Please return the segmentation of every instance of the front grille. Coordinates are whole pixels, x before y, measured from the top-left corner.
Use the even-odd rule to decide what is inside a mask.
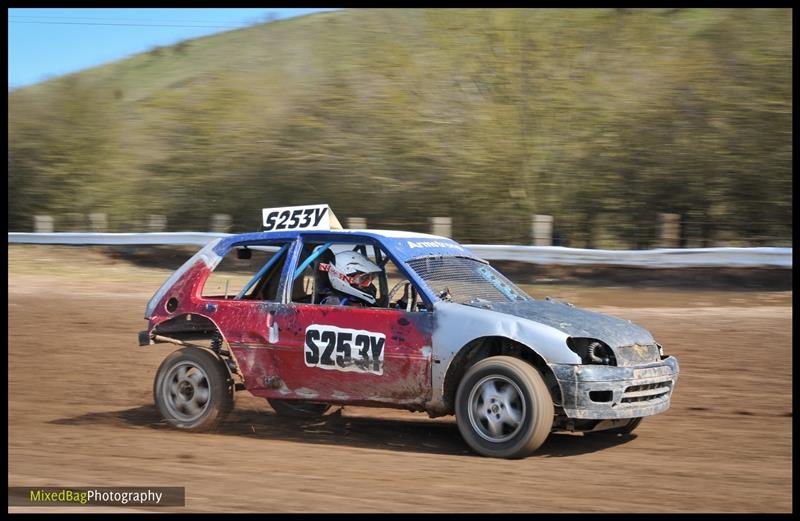
[[[636,385],[627,387],[624,392],[621,401],[623,403],[630,403],[648,401],[660,398],[670,393],[672,383],[671,379],[665,381],[641,385]]]

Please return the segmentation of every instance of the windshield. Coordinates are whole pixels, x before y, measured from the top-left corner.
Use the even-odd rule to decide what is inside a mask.
[[[412,259],[407,263],[423,280],[431,291],[441,299],[463,304],[479,304],[483,302],[509,302],[521,300],[531,300],[529,296],[489,265],[472,258],[449,256],[444,257],[432,257]]]

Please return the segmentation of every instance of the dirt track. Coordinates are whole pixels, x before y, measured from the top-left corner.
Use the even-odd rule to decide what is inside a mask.
[[[591,511],[790,512],[792,482],[791,293],[727,293],[724,299],[697,293],[670,294],[668,299],[641,298],[641,292],[616,289],[613,308],[597,289],[576,304],[628,318],[647,328],[682,365],[672,407],[667,413],[645,420],[635,434],[624,437],[553,435],[535,455],[522,461],[491,460],[473,455],[461,439],[452,417],[430,420],[425,415],[380,409],[346,408],[319,421],[278,419],[267,404],[244,393],[237,395],[236,409],[217,434],[184,434],[161,425],[151,399],[152,378],[159,363],[172,349],[168,346],[137,347],[136,332],[144,328],[143,308],[158,284],[117,281],[106,270],[87,265],[84,279],[15,270],[19,259],[9,261],[9,486],[186,486],[188,511],[384,512],[389,511],[518,511],[587,512]]]

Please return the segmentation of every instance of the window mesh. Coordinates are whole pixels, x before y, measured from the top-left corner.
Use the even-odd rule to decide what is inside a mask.
[[[451,302],[466,303],[480,299],[492,302],[504,302],[529,299],[526,295],[498,272],[485,263],[469,258],[447,256],[449,257],[431,257],[412,259],[406,263],[425,281],[430,290],[438,297],[446,288],[449,292]]]

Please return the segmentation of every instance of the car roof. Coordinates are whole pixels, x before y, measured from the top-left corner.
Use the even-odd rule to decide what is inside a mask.
[[[258,232],[239,234],[223,238],[214,249],[217,254],[224,255],[233,244],[250,243],[257,243],[263,241],[271,241],[294,240],[298,237],[307,237],[317,240],[326,241],[329,237],[331,241],[353,239],[364,237],[372,239],[382,245],[400,261],[405,262],[413,258],[433,256],[454,256],[477,257],[455,241],[446,237],[415,232],[391,230],[378,230],[339,229],[335,230],[302,230]]]

